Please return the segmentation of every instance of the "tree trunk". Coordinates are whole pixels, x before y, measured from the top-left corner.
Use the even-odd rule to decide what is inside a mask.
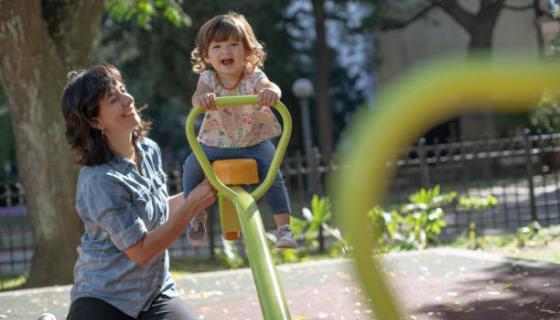
[[[490,138],[495,138],[498,134],[496,126],[495,116],[493,112],[485,111],[465,114],[459,117],[460,137],[462,141]],[[492,49],[492,42],[494,26],[496,21],[495,17],[493,21],[478,21],[473,27],[468,30],[470,36],[469,49],[469,53],[472,54],[481,51],[487,52],[489,54]]]
[[[439,0],[430,0],[431,3],[437,5],[442,9],[459,25],[468,33],[470,38],[469,45],[469,53],[482,51],[491,52],[492,44],[495,26],[500,14],[503,9],[505,0],[480,0],[479,5],[478,12],[473,14],[462,7],[459,1]],[[460,140],[467,140],[491,137],[495,137],[497,134],[494,114],[488,112],[481,112],[477,113],[463,115],[459,117],[460,131]]]
[[[482,50],[491,51],[492,47],[493,27],[491,29],[485,28],[482,26],[478,26],[470,32],[469,50],[471,53],[475,51]]]
[[[317,96],[317,116],[319,131],[318,137],[320,150],[328,159],[332,151],[333,143],[333,118],[329,91],[330,83],[331,68],[329,51],[329,47],[326,40],[325,15],[324,0],[313,0],[316,34],[316,50]]]
[[[533,0],[533,10],[535,14],[535,24],[534,22],[535,28],[537,41],[539,56],[541,58],[543,57],[545,52],[544,53],[545,44],[543,32],[541,24],[542,23],[542,19],[547,17],[545,16],[547,16],[545,12],[541,7],[540,2],[540,0]]]
[[[14,131],[19,174],[26,196],[26,203],[31,220],[33,233],[33,256],[27,286],[36,286],[71,283],[73,266],[76,258],[76,246],[82,233],[83,227],[75,211],[75,192],[78,167],[65,139],[65,128],[60,106],[60,98],[66,82],[66,73],[70,70],[88,63],[103,7],[103,1],[89,0],[73,1],[69,3],[52,3],[41,1],[0,0],[0,57],[0,79],[8,99],[9,109]]]

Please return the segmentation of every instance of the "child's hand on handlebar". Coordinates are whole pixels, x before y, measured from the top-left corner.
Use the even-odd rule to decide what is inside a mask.
[[[264,106],[270,106],[274,105],[278,101],[280,97],[278,93],[275,91],[269,88],[264,88],[258,92],[259,101],[259,105]]]
[[[203,110],[205,112],[211,110],[217,110],[217,107],[215,103],[215,95],[213,92],[209,93],[208,93],[200,95],[197,100],[198,100],[198,104],[197,106]]]

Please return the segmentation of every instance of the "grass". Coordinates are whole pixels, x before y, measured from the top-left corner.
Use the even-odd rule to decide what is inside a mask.
[[[449,244],[452,247],[456,247],[468,249],[475,249],[492,253],[498,253],[506,256],[525,259],[556,263],[560,264],[560,226],[552,226],[554,227],[542,228],[537,233],[532,233],[528,230],[520,231],[516,234],[495,235],[478,237],[474,240],[464,236]]]
[[[27,280],[27,274],[23,274],[25,275],[14,275],[4,276],[0,277],[0,292],[19,289],[24,286],[24,285]]]
[[[178,258],[172,257],[170,263],[170,269],[173,276],[179,276],[192,273],[206,272],[224,270],[223,265],[216,259],[212,260],[200,257],[182,258]],[[0,276],[0,292],[20,289],[24,287],[27,280],[27,273],[22,275],[6,275]]]
[[[221,262],[217,259],[210,259],[202,257],[197,257],[183,258],[171,257],[170,260],[170,269],[173,276],[179,276],[193,273],[208,272],[215,271],[224,270],[224,267]]]
[[[455,241],[445,245],[457,248],[474,249],[495,253],[511,257],[548,262],[556,263],[560,264],[560,226],[539,229],[537,233],[531,234],[520,232],[513,234],[495,235],[478,237],[475,239],[470,239],[466,236],[460,237]],[[219,259],[211,259],[200,257],[180,258],[172,257],[170,269],[173,275],[178,276],[195,273],[225,270],[227,269]],[[0,292],[19,289],[25,285],[27,275],[10,275],[0,277]],[[312,254],[305,259],[310,260],[328,259],[332,257],[324,254]]]

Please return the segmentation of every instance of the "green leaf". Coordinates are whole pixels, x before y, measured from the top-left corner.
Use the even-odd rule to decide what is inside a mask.
[[[173,0],[107,0],[105,3],[106,10],[112,18],[120,22],[134,20],[137,25],[142,28],[150,31],[152,27],[152,19],[160,15],[162,16],[176,27],[189,26],[191,25],[191,18],[185,13],[180,4],[181,1]]]

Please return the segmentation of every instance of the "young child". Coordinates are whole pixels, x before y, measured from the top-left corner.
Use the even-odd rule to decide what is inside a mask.
[[[196,47],[191,54],[194,72],[200,75],[196,90],[192,97],[192,104],[201,108],[205,113],[198,139],[209,161],[232,158],[256,158],[260,178],[264,180],[276,149],[270,139],[280,135],[281,127],[269,107],[276,103],[281,98],[281,90],[277,85],[268,80],[267,76],[259,69],[264,64],[265,54],[263,47],[257,40],[251,27],[243,15],[233,13],[214,17],[203,25],[197,34]],[[279,248],[296,248],[297,244],[290,227],[290,217],[291,209],[285,183],[282,175],[279,171],[277,177],[265,196],[270,205],[277,228],[275,246]],[[203,171],[192,153],[185,161],[183,168],[183,190],[186,195],[204,178]],[[215,97],[234,95],[259,95],[259,105],[251,105],[217,108],[215,104]],[[206,215],[200,214],[188,225],[187,234],[189,242],[194,245],[201,244],[206,236]]]

